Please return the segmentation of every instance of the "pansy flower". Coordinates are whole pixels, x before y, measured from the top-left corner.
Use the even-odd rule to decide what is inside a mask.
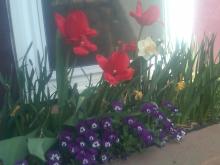
[[[87,154],[83,155],[79,155],[76,157],[78,161],[79,161],[81,165],[92,165],[92,163],[91,156]]]
[[[84,135],[86,133],[87,129],[87,125],[85,121],[83,121],[79,122],[76,126],[76,129],[79,135]]]
[[[101,121],[102,128],[105,130],[108,129],[108,130],[112,128],[112,119],[109,117],[105,117],[107,118],[103,118]]]
[[[72,154],[70,155],[75,155],[79,150],[79,146],[74,143],[69,143],[68,146],[68,151]]]
[[[48,152],[46,156],[47,160],[51,162],[61,162],[61,155],[59,151],[55,150],[52,150]]]
[[[129,116],[124,118],[124,123],[131,127],[133,127],[133,125],[137,122],[136,118],[132,117],[133,116]]]
[[[84,137],[88,142],[92,142],[96,140],[97,136],[96,133],[90,130],[86,132],[84,136]]]
[[[108,139],[108,141],[110,141],[112,143],[119,143],[120,140],[116,132],[112,131],[105,131],[103,137],[105,138],[103,139]]]
[[[97,149],[101,147],[101,143],[99,139],[97,139],[91,143],[92,148]]]
[[[169,109],[173,107],[174,106],[172,102],[167,100],[163,100],[161,104],[164,108],[168,108]]]
[[[153,140],[153,136],[152,135],[147,129],[143,129],[140,135],[139,134],[140,139],[142,139],[145,144],[152,144]]]
[[[142,105],[141,110],[143,112],[147,112],[145,113],[151,114],[151,113],[159,110],[159,109],[157,105],[158,104],[152,103],[146,103]]]
[[[59,141],[59,146],[63,149],[67,149],[68,145],[70,142],[70,141],[66,139],[62,139],[60,140]]]
[[[163,129],[160,129],[159,134],[159,140],[162,141],[166,141],[167,139],[167,131]]]
[[[109,141],[111,140],[107,138],[103,138],[102,142],[102,146],[107,149],[108,147],[109,149],[112,145],[111,141]]]
[[[101,153],[100,156],[100,161],[103,163],[107,163],[110,159],[110,158],[109,154],[105,153]]]
[[[171,111],[173,113],[178,113],[179,111],[179,110],[172,102],[165,100],[166,101],[162,101],[162,106],[167,109]]]
[[[22,160],[20,161],[16,161],[15,165],[28,165],[28,161],[26,160]]]
[[[141,135],[144,130],[145,129],[144,124],[140,123],[141,122],[137,122],[132,126],[134,131],[139,135]]]
[[[98,151],[96,149],[90,148],[89,147],[88,152],[91,156],[91,159],[95,162],[96,162],[96,158],[98,154]]]
[[[102,69],[104,71],[103,75],[105,80],[111,85],[115,86],[120,83],[124,81],[131,80],[133,77],[134,73],[134,69],[130,67],[129,68],[130,60],[128,55],[126,52],[118,51],[114,51],[109,58],[107,58],[101,55],[96,55],[96,60],[98,64]]]
[[[72,132],[69,130],[64,130],[60,132],[58,136],[59,141],[60,140],[64,140],[71,141],[73,136]]]
[[[63,164],[59,161],[47,161],[47,165],[61,165]]]
[[[87,143],[86,142],[84,138],[82,137],[77,137],[76,142],[77,145],[82,148],[85,148]]]
[[[88,125],[89,129],[94,130],[100,129],[99,128],[99,123],[98,119],[90,119],[86,121],[87,125]]]
[[[77,153],[76,158],[81,164],[89,165],[96,164],[96,158],[97,154],[98,154],[96,150],[92,149],[83,149],[81,150]]]
[[[142,26],[151,25],[157,21],[158,21],[158,20],[160,16],[160,11],[159,7],[155,5],[151,5],[147,10],[143,12],[142,8],[142,4],[141,0],[137,0],[137,2],[136,11],[132,11],[130,12],[130,16],[132,16],[137,22],[140,26]]]
[[[120,101],[113,101],[111,104],[114,111],[117,112],[121,112],[123,109],[123,103]]]

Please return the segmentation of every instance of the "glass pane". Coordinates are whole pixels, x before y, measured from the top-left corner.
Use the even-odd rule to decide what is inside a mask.
[[[124,13],[120,4],[118,0],[52,0],[42,0],[43,4],[45,20],[47,41],[49,50],[51,66],[54,66],[54,59],[53,57],[55,49],[55,37],[56,29],[54,20],[53,15],[56,11],[65,17],[71,10],[79,9],[84,11],[87,15],[89,19],[90,26],[98,31],[98,36],[94,38],[93,42],[98,46],[98,52],[104,55],[108,55],[111,51],[115,49],[118,40],[129,41],[134,40],[136,36],[132,33],[132,28],[128,20],[128,13]],[[92,65],[96,64],[95,61],[95,55],[91,54],[83,58],[78,58],[76,66]]]

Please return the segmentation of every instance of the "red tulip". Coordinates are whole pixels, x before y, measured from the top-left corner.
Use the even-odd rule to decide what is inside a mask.
[[[58,28],[63,38],[65,38],[66,42],[72,45],[73,45],[73,51],[76,55],[83,56],[87,55],[91,52],[95,52],[97,50],[97,46],[89,40],[91,39],[89,38],[96,36],[97,34],[96,30],[89,27],[88,19],[86,15],[83,11],[79,10],[76,10],[71,12],[65,17],[64,17],[58,13],[55,13],[55,21]]]
[[[160,16],[160,11],[159,7],[155,5],[151,5],[144,13],[142,10],[142,5],[141,0],[138,0],[137,3],[136,10],[135,12],[131,11],[130,14],[130,15],[136,19],[137,23],[141,25],[142,26],[151,25],[157,21],[158,21],[158,20]]]
[[[137,43],[135,42],[131,42],[129,43],[123,43],[119,46],[121,46],[120,49],[121,51],[128,52],[135,52],[137,49]]]
[[[128,55],[126,52],[118,51],[114,51],[109,58],[105,58],[104,56],[98,55],[96,56],[96,60],[99,65],[103,70],[104,71],[103,75],[105,80],[110,84],[115,86],[121,82],[132,79],[134,74],[134,69],[130,67],[129,68],[130,60]]]

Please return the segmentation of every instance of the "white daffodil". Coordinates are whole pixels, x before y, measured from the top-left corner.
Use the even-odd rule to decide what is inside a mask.
[[[147,37],[146,39],[138,41],[138,56],[142,56],[146,59],[147,59],[153,55],[155,55],[157,52],[157,46],[155,42],[153,41],[151,37]]]

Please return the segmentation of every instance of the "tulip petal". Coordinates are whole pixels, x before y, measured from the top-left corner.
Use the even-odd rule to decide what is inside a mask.
[[[104,73],[104,79],[110,84],[114,86],[118,84],[119,82],[114,76],[108,73]]]
[[[100,67],[101,67],[104,71],[108,63],[108,59],[101,55],[96,55],[96,60]]]
[[[150,25],[156,22],[156,20],[157,22],[160,16],[160,10],[158,6],[154,5],[153,5],[151,6],[143,13],[142,20],[141,20],[144,25]]]
[[[137,3],[136,10],[136,14],[137,16],[141,16],[142,14],[142,4],[141,0],[138,0]]]
[[[54,15],[55,19],[55,22],[57,27],[59,31],[63,37],[66,37],[65,30],[65,18],[61,15],[59,13],[55,13]]]
[[[86,47],[85,48],[92,52],[98,51],[97,50],[97,46],[95,44],[90,41],[85,37],[82,41],[84,43],[80,46]]]
[[[97,36],[97,31],[94,29],[88,28],[86,32],[86,35],[90,37],[94,37]]]
[[[79,56],[85,56],[89,54],[88,50],[85,49],[85,48],[78,46],[79,47],[74,47],[73,50],[74,53]]]
[[[136,11],[135,12],[131,11],[130,14],[130,16],[135,17],[133,18],[137,19],[142,16],[142,5],[141,0],[138,0],[137,3],[136,7]]]
[[[115,79],[120,82],[121,81],[131,80],[133,78],[134,72],[135,72],[133,68],[129,68],[120,73],[115,76]]]
[[[130,60],[128,54],[125,52],[120,52],[116,51],[118,52],[113,52],[111,57],[109,58],[109,62],[113,69],[116,70],[120,72],[128,68],[130,63]]]

